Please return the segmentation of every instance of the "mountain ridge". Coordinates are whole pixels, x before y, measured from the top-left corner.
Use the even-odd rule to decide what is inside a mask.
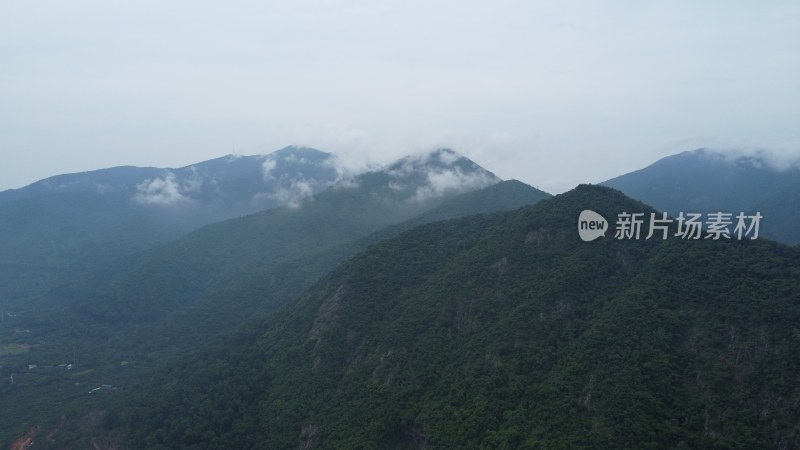
[[[797,338],[792,325],[800,316],[800,250],[768,241],[621,240],[606,238],[586,244],[577,237],[576,222],[580,210],[590,208],[609,218],[621,211],[653,211],[610,187],[580,186],[575,190],[515,211],[439,222],[418,227],[375,245],[339,266],[276,314],[249,322],[224,340],[154,374],[107,417],[104,430],[127,435],[126,442],[147,445],[220,446],[424,448],[441,446],[509,448],[524,447],[619,448],[628,447],[791,447],[798,443],[791,404],[799,397]]]
[[[30,345],[30,352],[10,359],[2,374],[15,374],[17,388],[0,387],[8,398],[27,411],[6,421],[10,425],[24,418],[43,416],[35,394],[80,409],[87,399],[79,399],[84,390],[72,381],[96,380],[99,384],[128,385],[163,359],[169,359],[221,335],[251,315],[268,313],[294,296],[336,264],[365,247],[423,222],[460,215],[518,207],[549,195],[516,181],[498,182],[482,190],[461,193],[449,183],[440,198],[419,198],[416,187],[429,187],[429,177],[379,174],[331,188],[296,205],[212,224],[178,240],[129,256],[122,255],[118,263],[104,264],[53,289],[5,325],[28,330],[30,334],[14,334],[13,345]],[[24,371],[26,363],[47,367],[73,360],[76,348],[80,378],[68,372]],[[321,230],[317,240],[307,240],[308,230]],[[391,189],[391,182],[404,182],[406,189]],[[0,346],[9,339],[0,337]],[[408,223],[395,223],[405,217]],[[297,217],[308,219],[296,223]]]
[[[754,213],[758,211],[764,216],[762,230],[763,235],[790,244],[800,244],[800,216],[792,214],[793,209],[785,207],[794,204],[792,199],[800,194],[800,162],[777,165],[768,154],[755,154],[751,155],[727,154],[704,149],[698,149],[665,157],[642,169],[607,180],[600,184],[615,188],[660,210],[676,216],[678,212],[693,213],[705,213],[719,211],[735,214],[739,212]]]
[[[240,276],[241,267],[255,267],[254,261],[271,261],[345,242],[403,221],[434,207],[449,196],[477,188],[481,183],[494,184],[500,180],[465,158],[450,151],[447,155],[455,155],[455,159],[444,167],[455,167],[456,179],[462,179],[464,172],[455,162],[470,168],[466,176],[480,181],[460,186],[448,184],[442,189],[432,188],[428,163],[440,153],[432,152],[411,169],[399,174],[393,174],[393,166],[359,175],[343,186],[335,185],[296,204],[207,225],[156,250],[156,259],[146,259],[138,263],[139,276],[128,271],[130,281],[117,277],[118,282],[129,284],[129,288],[113,287],[115,293],[135,293],[137,298],[156,298],[161,295],[172,299],[173,307],[183,304],[205,291],[229,282],[232,276]],[[150,311],[127,294],[115,301],[115,295],[107,294],[102,305],[104,311],[113,303],[120,308],[119,316],[129,318],[136,314],[133,309]],[[148,284],[138,281],[147,278],[155,287],[174,286],[168,293],[154,291],[146,294]],[[80,309],[102,317],[97,304],[87,310],[85,298],[73,303]],[[172,277],[180,273],[180,279],[162,280],[162,273]],[[449,173],[436,166],[433,173]],[[403,183],[403,189],[394,188],[394,183]],[[419,196],[420,191],[436,194]],[[162,303],[158,307],[169,307]]]

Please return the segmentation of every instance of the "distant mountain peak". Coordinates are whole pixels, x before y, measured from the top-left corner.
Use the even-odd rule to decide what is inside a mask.
[[[455,194],[480,189],[503,181],[494,174],[467,158],[450,149],[437,149],[430,152],[406,156],[377,172],[385,176],[386,188],[409,201],[425,201],[429,199],[451,194]]]
[[[800,162],[796,155],[759,150],[722,150],[701,148],[665,157],[642,169],[608,180],[603,184],[617,189],[660,210],[676,214],[680,212],[720,212],[759,211],[771,219],[764,222],[763,235],[789,243],[800,242],[800,233],[796,232],[799,217],[795,213],[796,199],[800,190]]]
[[[302,147],[291,145],[263,157],[262,168],[264,182],[269,188],[264,196],[289,206],[296,206],[304,199],[327,188],[342,178],[343,174],[338,166],[335,155],[308,147]]]
[[[324,159],[329,158],[334,155],[331,153],[322,151],[315,148],[295,145],[290,145],[263,156],[270,157],[306,157]]]
[[[399,160],[389,165],[386,169],[390,172],[403,172],[434,167],[438,168],[459,167],[463,170],[470,171],[486,170],[464,156],[463,156],[451,149],[445,148],[441,148],[429,152],[405,156]]]
[[[136,167],[118,167],[79,173],[57,175],[37,182],[23,188],[0,193],[0,204],[21,199],[50,195],[77,194],[115,196],[118,200],[150,208],[181,206],[181,209],[192,208],[198,211],[208,211],[216,219],[247,214],[260,210],[294,204],[301,199],[323,191],[342,177],[334,155],[313,148],[291,145],[266,155],[228,155],[176,168]]]
[[[52,177],[16,191],[4,193],[0,198],[0,203],[21,198],[62,193],[80,192],[100,195],[113,193],[118,197],[135,205],[153,208],[178,206],[200,210],[212,208],[230,211],[219,216],[244,214],[280,206],[298,206],[302,200],[325,190],[329,187],[350,188],[367,184],[369,189],[375,188],[382,192],[382,196],[395,200],[420,201],[480,189],[501,181],[496,175],[449,148],[440,148],[425,153],[406,156],[380,169],[372,168],[368,172],[348,170],[347,165],[334,154],[309,147],[290,145],[266,155],[229,155],[177,168],[155,168],[121,167]]]

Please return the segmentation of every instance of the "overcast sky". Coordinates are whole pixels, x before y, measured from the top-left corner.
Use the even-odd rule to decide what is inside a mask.
[[[581,182],[597,182],[642,167],[663,156],[698,147],[753,148],[790,152],[800,149],[800,2],[793,1],[433,1],[199,1],[1,0],[0,5],[0,189],[20,187],[50,175],[121,165],[181,166],[227,154],[264,154],[293,143],[344,154],[349,160],[382,163],[408,153],[449,146],[504,178],[515,178],[557,194]]]

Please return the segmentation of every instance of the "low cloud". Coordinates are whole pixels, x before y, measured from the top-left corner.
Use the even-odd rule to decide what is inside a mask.
[[[192,166],[190,169],[190,175],[184,178],[181,183],[181,188],[180,192],[185,193],[193,193],[197,194],[202,192],[202,187],[204,183],[204,179],[198,172],[196,167]]]
[[[319,190],[320,184],[317,180],[307,180],[301,177],[289,179],[281,178],[281,184],[275,186],[275,190],[271,192],[257,194],[255,199],[269,199],[292,208],[298,208],[301,204],[303,200],[312,195]]]
[[[791,170],[800,170],[800,152],[793,150],[785,150],[781,151],[760,149],[732,148],[724,149],[711,147],[704,149],[709,156],[722,159],[731,163],[737,163],[746,160],[754,166],[780,172]]]
[[[455,194],[480,189],[489,186],[498,182],[497,178],[488,173],[483,171],[473,172],[463,172],[460,168],[457,167],[446,170],[428,172],[427,177],[427,185],[417,188],[416,192],[411,200],[420,202],[448,194]]]
[[[137,185],[137,192],[132,199],[135,202],[143,204],[170,205],[189,199],[182,195],[174,174],[172,172],[168,172],[165,177],[149,179]]]
[[[262,175],[265,180],[269,180],[273,179],[272,174],[277,165],[277,161],[272,157],[268,156],[264,160],[262,164]]]
[[[446,165],[451,165],[453,164],[462,157],[458,154],[454,152],[450,151],[440,151],[436,153],[439,161]]]
[[[455,194],[483,188],[500,181],[497,177],[474,164],[472,170],[466,170],[456,163],[470,161],[455,152],[447,150],[438,150],[438,151],[406,157],[386,171],[393,179],[389,184],[389,188],[395,191],[399,191],[405,188],[406,182],[410,182],[412,186],[417,185],[414,194],[410,197],[410,201],[421,202],[448,194]],[[415,178],[415,174],[421,174],[424,178],[421,185],[418,180],[407,181],[406,178]]]
[[[388,175],[394,178],[404,178],[421,169],[426,166],[431,157],[430,153],[422,155],[416,155],[408,156],[404,158],[387,171]]]
[[[342,178],[341,177],[337,180],[333,186],[336,189],[352,189],[360,187],[360,182],[356,176],[350,176]]]
[[[267,155],[262,164],[262,175],[265,182],[271,185],[274,191],[257,194],[258,199],[267,198],[290,207],[299,207],[302,200],[319,192],[330,186],[339,189],[345,189],[354,188],[360,186],[357,176],[364,172],[364,164],[339,155],[331,154],[320,162],[312,161],[305,157],[289,154],[278,158],[272,155]],[[309,175],[318,171],[320,167],[334,173],[332,178],[319,179]],[[284,168],[286,163],[299,164],[301,168],[298,172],[287,173]],[[305,170],[306,166],[310,170]]]
[[[356,178],[357,176],[370,170],[379,170],[378,166],[370,164],[363,159],[353,158],[352,155],[345,155],[333,154],[323,162],[324,166],[334,170],[336,174],[336,179],[335,186],[339,188],[347,188],[358,187],[359,184]]]

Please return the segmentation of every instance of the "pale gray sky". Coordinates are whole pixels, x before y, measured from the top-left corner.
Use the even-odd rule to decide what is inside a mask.
[[[767,149],[784,152],[800,150],[800,2],[794,1],[447,1],[428,0],[376,1],[197,1],[3,0],[0,4],[0,189],[19,187],[50,175],[121,165],[180,166],[230,153],[266,153],[293,143],[344,154],[350,160],[382,163],[411,152],[445,146],[455,149],[504,178],[515,178],[552,192],[561,192],[581,182],[598,182],[641,167],[661,157],[700,146]]]

